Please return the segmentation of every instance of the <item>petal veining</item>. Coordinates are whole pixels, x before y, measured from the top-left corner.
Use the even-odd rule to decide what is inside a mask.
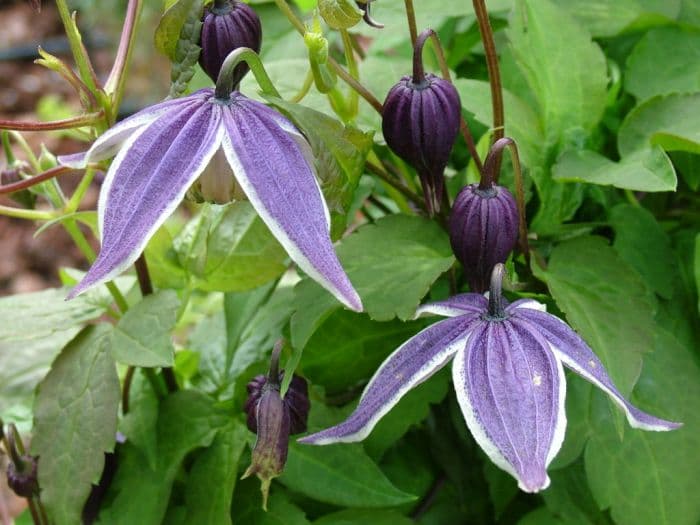
[[[300,439],[302,443],[322,445],[340,442],[353,442],[362,440],[370,433],[381,417],[391,410],[408,391],[428,378],[443,366],[456,352],[464,347],[471,335],[471,327],[479,321],[472,316],[442,320],[421,331],[396,350],[383,362],[366,387],[354,412],[343,422],[335,426]]]
[[[418,307],[414,316],[416,318],[428,315],[438,315],[450,317],[454,317],[467,314],[482,313],[486,313],[488,306],[488,301],[482,294],[470,293],[465,293],[453,296],[445,300],[425,304]]]
[[[517,309],[518,324],[531,324],[530,330],[539,332],[548,342],[551,350],[563,364],[601,389],[619,406],[623,409],[630,425],[635,428],[657,431],[666,431],[678,428],[682,424],[657,418],[638,409],[626,400],[615,386],[606,371],[603,364],[592,350],[577,333],[572,330],[565,322],[553,315],[530,309]]]
[[[158,119],[130,139],[114,160],[105,178],[98,203],[99,222],[102,244],[99,256],[83,280],[68,296],[73,297],[90,287],[112,279],[136,260],[151,236],[177,206],[192,183],[204,169],[220,146],[223,130],[221,126],[221,106],[206,102],[194,105],[186,105]]]
[[[273,120],[255,106],[250,105],[251,101],[245,99],[245,103],[236,102],[223,110],[223,119],[226,131],[222,140],[223,149],[239,183],[254,208],[273,234],[303,271],[332,293],[335,297],[352,310],[362,311],[361,301],[339,262],[330,238],[330,227],[327,208],[314,174],[298,145],[278,123],[279,115]],[[267,111],[273,111],[262,105]]]
[[[545,346],[546,342],[506,320],[501,322],[483,322],[470,340],[466,348],[458,353],[453,364],[453,377],[458,400],[467,424],[475,439],[494,463],[517,479],[520,488],[528,493],[545,489],[549,484],[546,467],[561,446],[566,422],[564,410],[565,380],[562,367]]]

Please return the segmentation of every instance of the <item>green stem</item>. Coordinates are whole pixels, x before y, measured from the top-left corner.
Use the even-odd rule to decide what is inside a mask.
[[[39,173],[43,171],[39,162],[31,148],[21,134],[15,131],[10,131],[9,134],[13,139],[20,147],[24,152],[27,157],[27,160],[31,166],[34,172]]]
[[[625,188],[624,192],[625,196],[630,204],[635,207],[641,207],[641,205],[635,195],[633,191]]]
[[[73,213],[77,210],[95,175],[95,169],[91,167],[88,167],[85,172],[82,179],[64,208],[66,214]]]
[[[412,0],[404,0],[411,41],[412,47],[414,47],[417,39],[417,29],[416,22],[415,13]]]
[[[56,0],[56,5],[66,33],[74,60],[80,73],[81,79],[94,95],[98,90],[96,77],[89,58],[82,42],[82,38],[76,24],[74,19],[69,12],[67,5],[66,0]]]
[[[68,219],[63,222],[64,227],[78,248],[90,264],[94,262],[96,255],[94,251],[90,245],[74,219]],[[117,306],[123,315],[129,309],[128,304],[122,293],[112,281],[105,283],[105,285],[112,296]]]
[[[314,82],[314,77],[313,73],[310,69],[307,74],[303,84],[298,93],[293,96],[290,100],[290,102],[297,103],[301,102],[308,93],[310,89]]]
[[[396,179],[387,173],[380,167],[370,162],[365,162],[366,169],[371,173],[377,176],[385,182],[397,190],[417,206],[424,210],[426,209],[423,197],[413,192]]]
[[[359,83],[359,69],[354,54],[351,37],[346,29],[339,29],[343,42],[344,54],[350,76]],[[349,104],[350,113],[354,118],[357,114],[358,110],[358,92],[354,90],[351,90]]]
[[[241,61],[245,61],[248,65],[256,80],[264,93],[280,98],[281,97],[264,68],[264,67],[257,53],[249,48],[242,47],[234,50],[227,56],[222,65],[216,84],[215,95],[217,99],[223,100],[227,101],[234,88],[233,81],[233,72],[235,68]]]
[[[376,97],[357,81],[333,59],[329,57],[328,64],[338,76],[362,97],[381,115],[383,111],[383,105]],[[276,5],[298,32],[303,36],[306,31],[303,23],[298,18],[285,0],[274,0]]]
[[[51,211],[43,211],[39,210],[23,209],[0,205],[0,215],[15,218],[31,220],[44,221],[52,220],[56,218],[55,212]]]

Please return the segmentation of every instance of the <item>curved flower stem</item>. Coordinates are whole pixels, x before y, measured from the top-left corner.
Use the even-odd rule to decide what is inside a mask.
[[[357,81],[333,59],[329,56],[328,64],[339,77],[344,81],[364,99],[381,115],[383,111],[383,105],[376,97]],[[285,0],[274,0],[276,5],[298,32],[303,36],[306,31],[303,23],[299,19],[290,7]]]
[[[56,218],[55,212],[36,210],[17,208],[8,206],[0,205],[0,215],[15,218],[30,220],[51,220]]]
[[[504,311],[502,299],[502,284],[504,273],[504,265],[501,263],[497,263],[494,267],[491,274],[488,304],[488,315],[493,318],[500,318],[504,316]]]
[[[263,92],[276,97],[282,98],[272,82],[263,65],[259,57],[255,51],[249,48],[242,47],[234,50],[227,56],[223,63],[217,79],[215,93],[216,98],[222,100],[228,100],[235,87],[233,84],[233,72],[235,68],[241,61],[245,61],[250,68]]]
[[[66,33],[74,60],[80,73],[81,79],[94,95],[98,90],[98,85],[96,76],[85,48],[82,42],[82,38],[79,32],[74,18],[70,14],[65,0],[56,0],[56,5]]]
[[[487,157],[479,186],[483,190],[489,188],[498,181],[498,173],[496,169],[500,169],[500,165],[503,151],[507,146],[511,153],[511,158],[513,165],[516,190],[516,200],[518,208],[519,220],[519,247],[524,256],[529,266],[530,257],[529,246],[527,238],[527,228],[525,208],[524,189],[522,170],[517,145],[513,139],[509,137],[505,137],[496,141],[491,148]]]
[[[111,97],[111,113],[109,120],[111,124],[114,121],[123,95],[126,72],[131,56],[135,39],[136,31],[135,31],[143,3],[141,0],[129,0],[127,8],[125,21],[123,26],[117,53],[114,63],[104,87],[105,92]]]
[[[472,0],[477,19],[486,56],[487,67],[492,100],[493,124],[493,143],[504,136],[504,108],[501,81],[497,54],[494,41],[493,34],[484,0]]]
[[[22,121],[0,120],[0,129],[20,131],[39,131],[58,130],[75,128],[92,125],[100,122],[104,115],[104,111],[99,111],[65,119],[44,122],[30,121]]]
[[[78,186],[77,186],[69,200],[64,207],[65,213],[73,213],[77,210],[82,200],[94,177],[96,171],[92,166],[88,166]]]
[[[401,182],[388,174],[380,167],[368,161],[365,164],[367,170],[371,173],[375,175],[394,188],[407,198],[414,204],[425,211],[426,209],[423,197],[415,193],[402,184]]]
[[[31,148],[24,138],[19,132],[13,131],[9,131],[8,133],[12,138],[20,147],[24,152],[27,157],[27,160],[35,172],[39,173],[43,171],[39,162]]]
[[[17,192],[58,176],[69,172],[76,171],[74,168],[63,166],[56,166],[36,176],[12,183],[4,185],[0,185],[0,194],[7,194]]]
[[[413,0],[404,0],[406,13],[409,29],[411,41],[412,46],[415,47],[416,42],[417,38],[417,31],[415,13],[413,5]]]
[[[346,29],[339,29],[342,38],[345,58],[350,76],[354,79],[359,82],[359,69],[355,57],[351,37]],[[351,90],[349,104],[349,112],[353,119],[357,116],[358,108],[358,94],[356,90]]]

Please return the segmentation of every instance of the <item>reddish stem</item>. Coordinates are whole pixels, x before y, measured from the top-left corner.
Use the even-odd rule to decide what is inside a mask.
[[[77,170],[73,168],[65,166],[57,166],[31,178],[4,185],[0,185],[0,194],[8,194],[23,190],[63,174]]]
[[[45,131],[67,129],[82,127],[93,124],[103,116],[103,111],[82,115],[65,119],[44,122],[24,121],[0,120],[0,129],[20,131]]]

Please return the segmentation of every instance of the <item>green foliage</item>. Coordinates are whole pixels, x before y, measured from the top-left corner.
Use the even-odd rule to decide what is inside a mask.
[[[90,493],[91,486],[99,480],[104,463],[104,453],[114,449],[120,392],[115,363],[109,351],[109,328],[105,324],[85,328],[67,344],[53,363],[49,372],[39,385],[34,410],[34,433],[31,447],[32,453],[39,456],[39,483],[42,488],[41,497],[53,521],[58,525],[79,523],[82,506]]]

